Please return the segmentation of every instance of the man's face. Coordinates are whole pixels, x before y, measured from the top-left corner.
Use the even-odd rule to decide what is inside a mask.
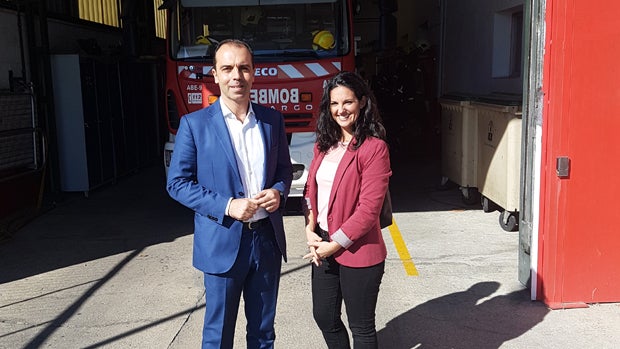
[[[213,71],[213,75],[220,88],[222,99],[239,104],[248,103],[251,87],[254,80],[254,72],[251,54],[245,47],[239,46],[232,44],[225,44],[216,52],[216,66]]]

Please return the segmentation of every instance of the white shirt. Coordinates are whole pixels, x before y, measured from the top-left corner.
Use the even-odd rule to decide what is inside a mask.
[[[251,103],[249,105],[248,111],[243,123],[239,121],[236,117],[224,103],[220,103],[224,119],[227,125],[228,131],[234,147],[236,159],[246,198],[252,198],[258,194],[262,189],[264,181],[265,145]],[[263,208],[259,208],[254,216],[248,221],[254,221],[259,220],[268,216],[268,212]]]
[[[327,215],[328,217],[328,208],[329,200],[336,172],[340,162],[346,152],[346,147],[338,145],[328,150],[316,172],[317,192],[317,222],[322,229],[327,231],[329,229]]]
[[[330,231],[328,221],[329,201],[336,173],[339,165],[347,150],[348,144],[339,142],[336,146],[332,147],[325,155],[316,173],[317,191],[317,223],[323,230]],[[339,229],[330,236],[331,240],[335,241],[345,248],[349,248],[353,243],[342,229]]]

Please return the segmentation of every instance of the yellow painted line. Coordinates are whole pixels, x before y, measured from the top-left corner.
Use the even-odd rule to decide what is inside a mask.
[[[412,260],[408,250],[403,239],[399,229],[394,219],[392,221],[392,225],[388,226],[388,229],[390,233],[396,249],[402,262],[407,275],[412,276],[419,276],[418,272]]]

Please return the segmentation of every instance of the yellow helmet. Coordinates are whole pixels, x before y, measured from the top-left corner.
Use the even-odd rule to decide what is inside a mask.
[[[333,35],[330,31],[324,30],[320,30],[322,31],[317,31],[313,32],[313,46],[312,44],[314,50],[332,50],[335,46],[335,40]]]

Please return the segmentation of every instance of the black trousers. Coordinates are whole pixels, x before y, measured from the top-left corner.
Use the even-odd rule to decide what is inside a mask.
[[[375,321],[375,313],[379,289],[384,271],[385,261],[373,266],[361,268],[354,268],[343,266],[336,262],[334,258],[329,257],[318,267],[313,264],[312,273],[312,284],[313,316],[324,337],[329,349],[342,348],[350,348],[349,336],[345,326],[341,319],[342,302],[344,301],[348,320],[354,343],[354,349],[378,348]]]

